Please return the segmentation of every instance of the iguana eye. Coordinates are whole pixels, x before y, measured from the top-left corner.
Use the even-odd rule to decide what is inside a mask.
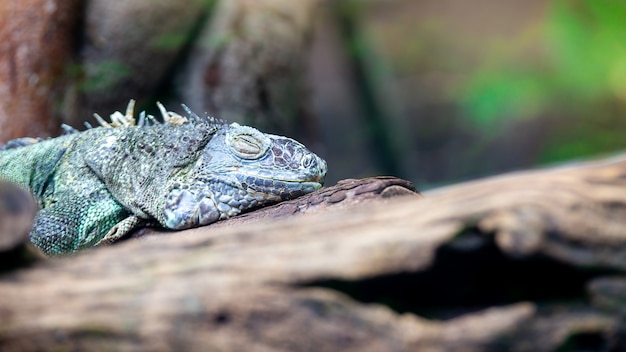
[[[257,159],[264,155],[269,147],[269,141],[267,137],[257,130],[246,126],[241,126],[235,123],[231,124],[232,129],[227,136],[227,143],[234,154],[243,159]]]
[[[232,144],[231,147],[236,154],[241,157],[246,159],[250,158],[254,158],[258,157],[261,153],[261,143],[252,136],[246,135],[239,135],[234,137],[231,141]]]

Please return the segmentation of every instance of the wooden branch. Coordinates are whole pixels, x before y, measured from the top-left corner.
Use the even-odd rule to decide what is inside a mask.
[[[248,215],[236,221],[163,235],[145,236],[71,257],[43,261],[37,266],[0,277],[0,349],[26,351],[48,349],[320,351],[512,350],[531,351],[584,347],[624,349],[623,324],[618,308],[625,309],[619,299],[626,294],[623,272],[626,267],[626,156],[617,158],[559,168],[510,174],[425,192],[424,197],[404,197],[358,202],[356,190],[368,183],[390,182],[389,187],[371,186],[381,193],[404,193],[402,182],[383,179],[345,182],[329,192],[328,188],[305,198],[264,210],[267,216]],[[315,206],[313,200],[325,199]]]

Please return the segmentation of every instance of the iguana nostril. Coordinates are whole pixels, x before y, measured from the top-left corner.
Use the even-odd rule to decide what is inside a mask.
[[[314,159],[312,155],[308,154],[309,155],[305,155],[302,159],[301,164],[303,168],[308,168],[312,166]]]

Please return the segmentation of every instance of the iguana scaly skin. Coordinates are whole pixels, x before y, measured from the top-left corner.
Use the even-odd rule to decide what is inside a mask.
[[[167,111],[159,104],[166,123],[158,123],[150,116],[135,123],[132,112],[134,101],[130,102],[126,115],[117,112],[111,115],[111,124],[98,117],[102,126],[81,132],[65,127],[72,133],[52,139],[42,140],[23,138],[9,142],[0,152],[0,179],[17,183],[29,189],[39,202],[39,209],[30,237],[31,241],[47,254],[64,254],[119,239],[139,225],[157,223],[168,229],[183,229],[207,224],[236,215],[247,209],[296,197],[321,188],[327,170],[325,161],[293,139],[262,133],[251,127],[230,124],[207,117],[199,117],[186,108],[189,118]]]

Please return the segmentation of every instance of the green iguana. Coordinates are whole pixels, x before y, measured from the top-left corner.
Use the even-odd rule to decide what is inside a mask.
[[[51,139],[20,138],[9,142],[0,151],[0,179],[14,182],[27,188],[37,199],[39,208],[30,237],[31,242],[48,254],[64,254],[119,239],[139,225],[159,224],[167,229],[182,229],[209,224],[238,214],[244,210],[296,197],[321,188],[327,169],[325,161],[294,140],[280,136],[265,134],[253,128],[197,115],[183,105],[189,116],[185,117],[166,110],[158,104],[165,121],[161,123],[143,112],[137,122],[133,116],[134,100],[130,101],[125,115],[115,111],[109,124],[96,114],[101,126],[80,132],[65,125],[66,135]]]

